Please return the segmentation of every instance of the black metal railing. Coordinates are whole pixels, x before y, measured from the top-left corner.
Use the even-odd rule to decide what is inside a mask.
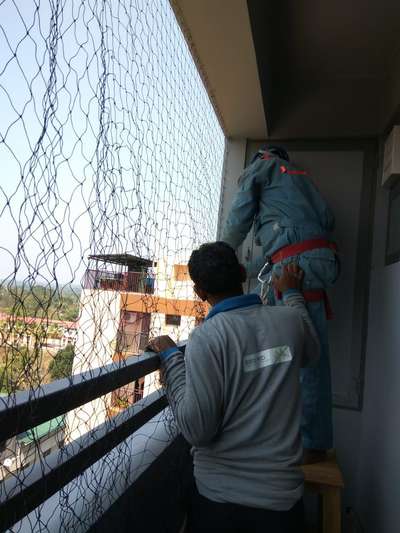
[[[148,396],[138,404],[133,405],[114,417],[112,421],[108,420],[72,442],[63,448],[63,453],[55,452],[46,457],[46,464],[39,463],[24,471],[22,484],[18,475],[4,481],[4,485],[0,497],[0,531],[5,530],[21,519],[93,464],[166,407],[167,403],[165,395],[159,390]],[[0,398],[0,443],[55,417],[70,411],[154,371],[159,368],[159,357],[153,354],[144,355],[131,357],[120,363],[115,363],[45,385],[35,390],[16,393],[16,395]]]

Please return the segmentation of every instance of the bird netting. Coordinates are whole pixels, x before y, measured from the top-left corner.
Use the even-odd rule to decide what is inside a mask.
[[[224,135],[168,0],[0,0],[0,331],[0,386],[2,397],[13,398],[25,389],[34,399],[39,387],[53,381],[142,354],[151,336],[167,333],[176,340],[185,339],[206,311],[193,292],[185,264],[193,248],[216,237],[224,145]],[[174,431],[166,411],[131,438],[61,490],[11,530],[57,531],[86,530],[105,510],[113,498],[109,487],[123,488],[132,482],[132,475],[158,453]],[[16,478],[20,484],[38,462],[44,465],[52,453],[64,454],[67,445],[104,423],[112,425],[114,417],[159,387],[157,373],[121,387],[98,399],[0,443],[0,495],[4,496],[9,478]]]

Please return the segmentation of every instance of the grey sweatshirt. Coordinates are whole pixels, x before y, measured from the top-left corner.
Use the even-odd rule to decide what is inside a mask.
[[[194,473],[197,487],[201,495],[216,502],[226,502],[273,510],[288,510],[301,498],[303,491],[303,477],[300,467],[302,452],[300,433],[300,397],[299,368],[319,358],[319,344],[300,292],[292,291],[283,296],[286,307],[271,307],[254,303],[254,294],[225,300],[217,306],[223,310],[215,314],[192,332],[186,347],[185,357],[178,349],[169,349],[162,361],[163,376],[167,395],[179,429],[188,442],[193,445]]]

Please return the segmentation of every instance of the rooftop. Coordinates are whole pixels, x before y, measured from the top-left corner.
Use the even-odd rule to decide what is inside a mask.
[[[17,436],[18,441],[23,444],[28,445],[33,442],[37,441],[50,433],[55,431],[59,429],[63,426],[64,422],[64,415],[62,415],[45,422],[35,427],[24,432]]]
[[[21,316],[0,312],[0,321],[7,321],[11,323],[19,322],[23,322],[27,324],[44,324],[45,326],[54,325],[65,328],[70,329],[77,329],[77,321],[68,321],[64,320],[50,319],[46,317],[39,317]]]
[[[158,264],[151,260],[145,259],[129,254],[103,254],[95,255],[90,255],[88,260],[93,260],[98,261],[126,266],[130,269],[133,268],[139,268],[155,266]]]

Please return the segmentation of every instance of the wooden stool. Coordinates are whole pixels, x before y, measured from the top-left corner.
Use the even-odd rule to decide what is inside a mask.
[[[344,485],[342,473],[337,463],[334,451],[328,453],[327,457],[324,461],[301,466],[305,476],[305,488],[315,492],[322,497],[322,509],[323,533],[341,533],[341,490]]]

